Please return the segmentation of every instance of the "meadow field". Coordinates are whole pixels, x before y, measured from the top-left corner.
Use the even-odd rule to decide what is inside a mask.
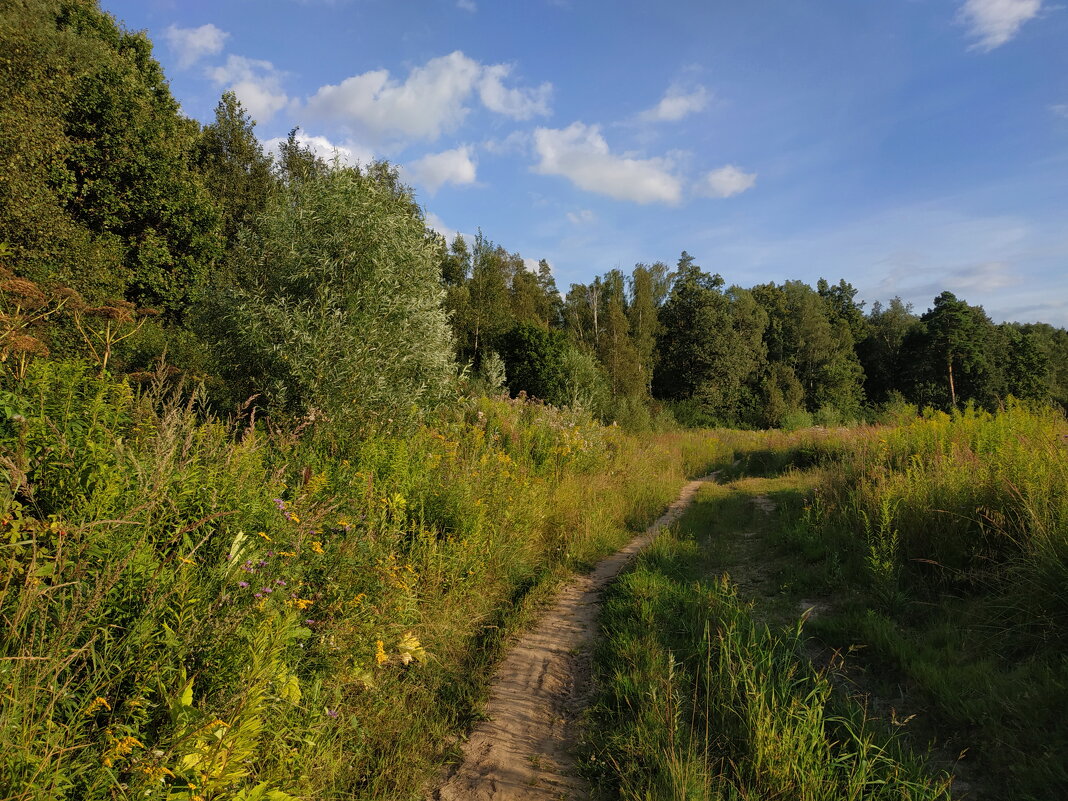
[[[1011,405],[999,412],[934,413],[861,428],[789,432],[719,432],[740,461],[702,494],[676,531],[662,537],[615,587],[607,598],[597,659],[598,695],[591,711],[584,767],[609,797],[652,799],[803,798],[1057,798],[1068,790],[1063,754],[1068,753],[1066,633],[1068,448],[1061,414]]]

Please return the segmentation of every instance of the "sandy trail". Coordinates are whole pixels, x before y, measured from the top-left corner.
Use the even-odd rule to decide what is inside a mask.
[[[594,636],[601,592],[637,552],[650,543],[658,530],[676,520],[689,505],[701,484],[714,478],[710,476],[689,482],[665,513],[642,534],[634,538],[624,548],[598,563],[593,571],[566,584],[538,625],[515,644],[497,670],[485,711],[487,718],[473,729],[463,748],[463,761],[430,798],[439,801],[535,801],[568,799],[574,801],[587,795],[588,789],[574,774],[574,761],[570,754],[576,720],[590,672],[590,650],[587,646]]]

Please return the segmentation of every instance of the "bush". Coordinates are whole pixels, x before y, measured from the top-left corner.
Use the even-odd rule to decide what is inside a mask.
[[[291,182],[270,201],[262,217],[238,244],[235,271],[238,283],[204,305],[201,324],[216,341],[226,376],[237,383],[241,400],[259,391],[275,406],[297,412],[321,411],[333,420],[363,428],[398,422],[441,398],[455,372],[452,339],[442,302],[440,242],[426,230],[421,212],[389,167],[374,164],[365,171],[336,165]]]

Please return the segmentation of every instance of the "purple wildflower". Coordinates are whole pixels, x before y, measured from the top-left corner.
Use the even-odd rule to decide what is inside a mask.
[[[331,709],[327,708],[326,712],[331,718],[335,718],[335,720],[338,716],[338,711],[335,709]]]
[[[313,619],[307,619],[304,621],[306,625],[314,625],[317,621]]]
[[[276,584],[283,587],[287,585],[286,581],[282,579],[276,579]]]
[[[258,599],[262,599],[263,598],[263,594],[261,593],[256,593],[254,596],[254,598]]]
[[[243,589],[249,587],[249,583],[246,581],[240,581],[237,586]]]

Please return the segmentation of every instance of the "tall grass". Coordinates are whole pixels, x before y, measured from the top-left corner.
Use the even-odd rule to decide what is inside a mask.
[[[893,687],[906,686],[930,733],[967,754],[991,797],[1046,798],[1068,794],[1068,769],[1059,755],[1068,750],[1068,729],[1062,712],[1068,705],[1068,486],[1068,425],[1060,412],[1012,403],[994,414],[970,409],[951,415],[934,412],[893,425],[836,432],[823,445],[824,482],[798,521],[784,521],[788,537],[808,554],[821,554],[828,574],[833,561],[840,612],[815,621],[812,629],[836,646],[864,645],[858,654],[874,678]]]
[[[717,579],[702,577],[708,565],[696,541],[674,534],[663,534],[609,592],[602,618],[603,640],[597,657],[599,694],[592,714],[589,770],[623,799],[788,799],[802,801],[853,799],[948,799],[948,780],[932,778],[892,742],[873,733],[860,707],[833,699],[828,673],[814,669],[803,657],[801,627],[777,632],[756,622],[727,577]]]
[[[474,715],[505,636],[562,577],[619,545],[673,498],[684,478],[727,456],[725,445],[706,435],[667,435],[641,440],[564,411],[501,399],[474,399],[408,434],[351,440],[316,423],[296,432],[215,420],[200,411],[197,398],[158,388],[142,393],[76,363],[37,361],[23,381],[4,387],[0,495],[0,693],[0,797],[15,799],[162,799],[413,798]]]

